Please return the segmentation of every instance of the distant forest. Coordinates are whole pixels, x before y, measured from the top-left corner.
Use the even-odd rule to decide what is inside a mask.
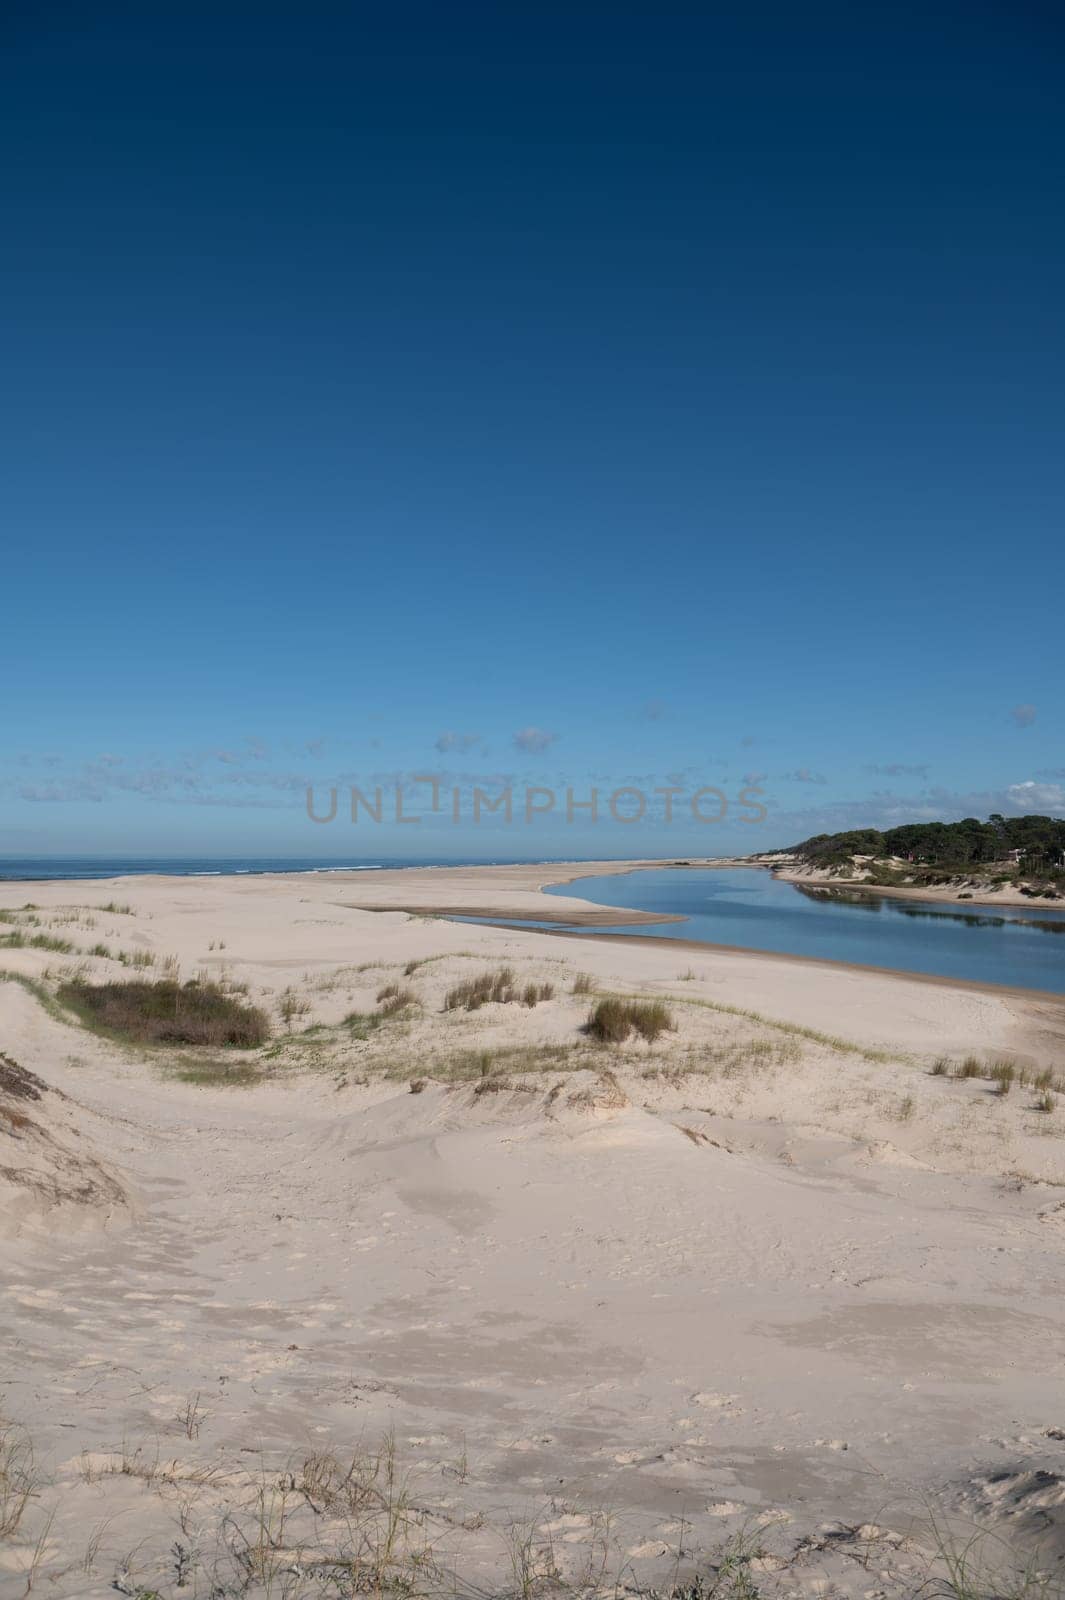
[[[993,813],[985,823],[972,817],[949,823],[927,822],[908,824],[884,831],[865,829],[814,836],[793,847],[796,854],[811,865],[834,866],[849,862],[854,855],[897,858],[939,868],[973,868],[985,864],[1009,862],[1017,871],[1057,876],[1065,867],[1065,820],[1037,815],[1009,818]]]

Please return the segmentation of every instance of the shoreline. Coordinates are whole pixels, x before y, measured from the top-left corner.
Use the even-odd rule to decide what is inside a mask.
[[[367,882],[395,873],[466,873],[549,872],[535,885],[540,888],[577,882],[584,877],[621,876],[644,870],[763,870],[794,886],[943,905],[978,906],[1058,912],[1065,916],[1065,899],[1027,895],[1014,887],[982,891],[941,886],[877,885],[867,881],[824,875],[794,864],[789,852],[779,851],[759,857],[625,858],[616,859],[441,862],[294,867],[272,866],[226,870],[210,867],[190,872],[117,872],[107,876],[60,877],[23,876],[0,877],[0,889],[5,885],[69,886],[207,881],[283,879],[288,880],[351,878]],[[613,921],[675,921],[670,915],[631,912]]]
[[[999,891],[959,890],[946,886],[881,886],[865,881],[810,874],[801,868],[769,867],[775,877],[794,886],[824,889],[837,892],[859,892],[870,896],[923,901],[932,904],[955,904],[963,907],[986,906],[1011,909],[1030,908],[1041,911],[1056,911],[1065,915],[1065,899],[1042,896],[1026,895],[1013,886]]]
[[[400,911],[413,916],[438,916],[460,924],[469,919],[510,932],[526,932],[572,939],[596,939],[616,943],[732,955],[790,963],[842,973],[860,973],[974,992],[997,998],[1014,997],[1044,1004],[1050,1002],[1060,1010],[1060,1021],[1065,1029],[1065,995],[1055,991],[912,970],[691,938],[642,936],[638,933],[615,933],[598,930],[688,922],[686,915],[603,906],[577,898],[557,897],[558,910],[548,913],[539,905],[498,904],[493,904],[392,901],[387,904],[341,902],[355,909],[373,912]],[[677,864],[634,860],[621,865],[598,862],[557,864],[566,870],[541,878],[536,887],[536,901],[545,889],[578,883],[584,878],[629,874]],[[709,870],[741,866],[770,870],[768,863],[723,859],[679,866]],[[514,868],[480,869],[505,873]],[[432,871],[465,869],[425,869]]]
[[[646,870],[727,870],[737,868],[768,871],[794,886],[853,891],[939,905],[957,902],[957,893],[897,889],[794,876],[769,859],[731,857],[674,859],[639,858],[471,864],[233,872],[119,874],[111,878],[76,879],[1,880],[12,891],[31,881],[43,892],[89,894],[121,886],[123,891],[191,888],[223,890],[242,896],[274,887],[282,895],[298,894],[302,902],[320,899],[306,892],[318,884],[338,909],[367,913],[396,912],[415,918],[474,919],[481,925],[513,932],[533,932],[571,939],[595,937],[613,943],[739,956],[841,973],[863,974],[984,994],[993,998],[1016,997],[1065,1008],[1065,997],[1054,991],[782,951],[680,937],[661,938],[599,930],[680,924],[689,920],[685,915],[598,904],[574,895],[552,897],[552,909],[547,911],[543,891],[602,876],[626,876]],[[964,906],[988,905],[1039,912],[1048,909],[1033,900],[1014,898],[960,902]],[[339,889],[358,898],[332,899]],[[422,893],[411,895],[412,875]]]

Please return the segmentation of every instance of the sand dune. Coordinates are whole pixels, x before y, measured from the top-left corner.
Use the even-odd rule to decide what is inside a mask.
[[[76,948],[6,950],[0,996],[0,1162],[4,1216],[0,1411],[9,1421],[8,1502],[33,1442],[35,1488],[0,1547],[0,1593],[61,1595],[335,1595],[382,1589],[530,1594],[669,1587],[726,1563],[719,1593],[914,1593],[941,1537],[964,1537],[970,1521],[1004,1535],[1012,1559],[1058,1560],[1065,1465],[1065,1373],[1059,1339],[1065,1215],[1065,1108],[1039,1112],[1034,1087],[934,1073],[936,1057],[1007,1059],[1031,1076],[1064,1060],[1062,1008],[995,994],[743,956],[570,940],[350,907],[351,880],[317,877],[33,886],[35,928]],[[260,1051],[226,1054],[128,1046],[89,1033],[51,999],[63,972],[153,977],[171,956],[186,979],[201,968],[270,1010],[276,1037]],[[358,896],[426,904],[526,904],[537,869],[482,869],[470,875],[380,874]],[[598,1047],[582,1030],[591,1001],[572,990],[579,971],[605,991],[665,998],[677,1027],[654,1042]],[[450,988],[504,962],[551,998],[445,1011]],[[388,1018],[376,997],[389,983],[411,990],[410,1003]],[[44,1178],[64,1191],[39,1203]],[[154,968],[121,966],[142,951]]]

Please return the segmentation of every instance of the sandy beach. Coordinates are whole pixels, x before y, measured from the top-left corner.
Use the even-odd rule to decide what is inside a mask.
[[[1060,1336],[1065,1177],[1065,1105],[1048,1086],[1065,1067],[1065,1001],[740,952],[594,935],[604,908],[553,895],[549,915],[588,927],[583,937],[451,922],[448,915],[542,918],[544,884],[626,869],[614,862],[246,877],[158,878],[0,885],[0,1350],[0,1594],[167,1596],[646,1592],[717,1570],[724,1594],[912,1595],[975,1528],[987,1569],[1034,1561],[1052,1571],[1065,1550],[1065,1355]],[[56,999],[63,981],[156,978],[207,979],[268,1013],[272,1037],[255,1051],[133,1045],[90,1029]],[[600,1045],[584,1031],[591,1006],[609,994],[662,1001],[673,1026],[654,1040]],[[448,1000],[463,982],[507,967],[515,997],[468,1010]]]
[[[843,878],[827,874],[813,867],[782,862],[773,869],[782,880],[812,888],[864,893],[887,898],[976,906],[1031,907],[1065,910],[1065,901],[1055,893],[1027,893],[1015,883],[993,884],[977,876],[967,876],[964,869],[958,869],[957,881],[948,885],[884,886],[862,881],[861,877]]]

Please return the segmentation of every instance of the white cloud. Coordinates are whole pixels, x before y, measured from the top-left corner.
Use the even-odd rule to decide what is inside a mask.
[[[783,779],[805,784],[824,785],[827,781],[823,774],[816,773],[805,767],[801,767],[791,772],[782,775]]]
[[[441,734],[435,741],[435,748],[442,753],[457,751],[461,753],[466,753],[481,743],[481,736],[475,733],[465,733],[448,730]]]
[[[1030,780],[1009,786],[1007,793],[1009,804],[1022,812],[1065,811],[1065,787],[1059,784],[1042,783]]]
[[[528,753],[539,753],[548,749],[551,744],[555,742],[558,736],[535,726],[528,726],[514,734],[514,743],[516,747]]]

